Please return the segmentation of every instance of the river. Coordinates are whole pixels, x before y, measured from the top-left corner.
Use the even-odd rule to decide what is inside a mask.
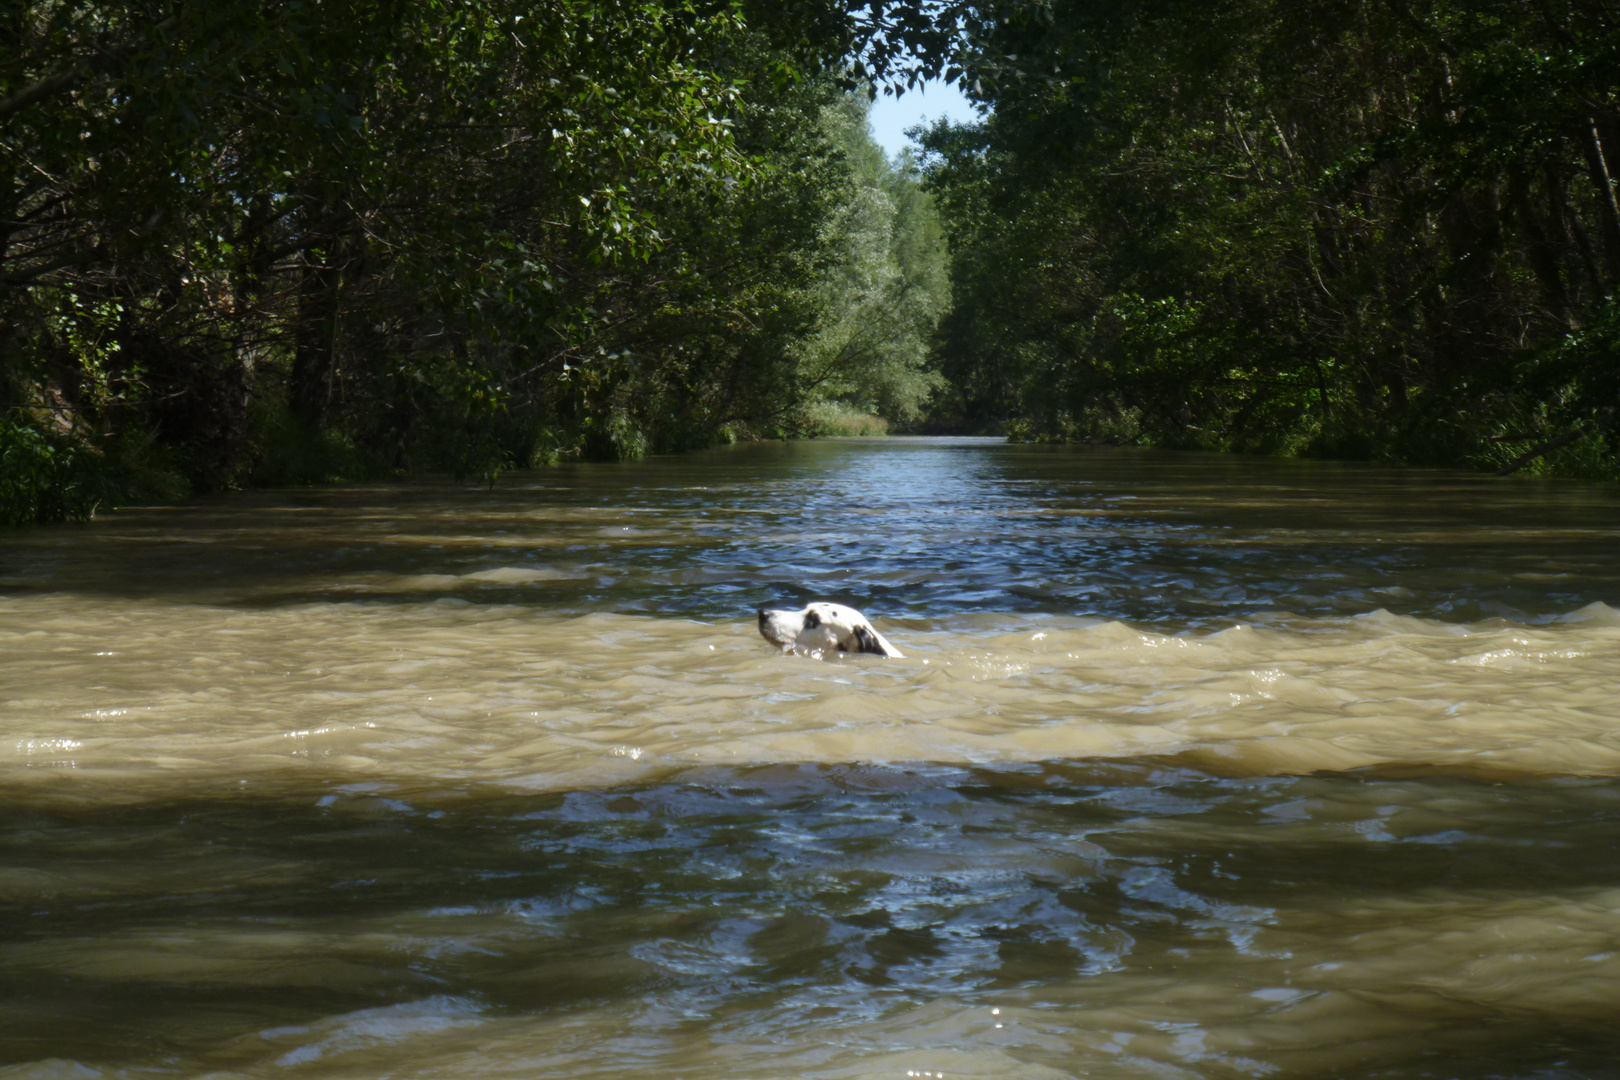
[[[1304,462],[899,438],[750,445],[623,465],[580,465],[503,477],[492,490],[428,483],[257,492],[0,537],[0,1080],[175,1077],[736,1078],[1614,1078],[1620,1042],[1620,488]],[[757,636],[753,610],[819,598],[860,606],[906,658],[783,656]]]

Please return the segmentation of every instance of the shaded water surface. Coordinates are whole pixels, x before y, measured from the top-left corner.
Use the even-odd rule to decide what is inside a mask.
[[[1299,463],[1010,446],[977,440],[878,440],[775,445],[506,478],[492,491],[425,485],[266,493],[0,537],[0,1080],[25,1077],[1537,1077],[1620,1077],[1620,493],[1614,488]],[[754,633],[753,608],[813,598],[860,605],[907,658],[781,656]]]

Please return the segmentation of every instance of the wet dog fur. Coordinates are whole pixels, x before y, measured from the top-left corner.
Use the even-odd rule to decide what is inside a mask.
[[[797,611],[762,609],[758,613],[760,633],[769,641],[783,649],[815,653],[832,651],[869,653],[894,658],[904,657],[871,624],[862,613],[852,608],[828,602],[814,602]]]

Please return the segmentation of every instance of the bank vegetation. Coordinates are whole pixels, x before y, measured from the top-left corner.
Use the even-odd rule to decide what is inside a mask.
[[[984,123],[927,132],[926,174],[942,205],[953,253],[955,304],[940,334],[940,365],[953,392],[945,406],[966,423],[1007,422],[1014,437],[1311,455],[1617,478],[1620,449],[1620,8],[1601,0],[1158,0],[1058,0],[1005,10],[980,47],[983,55],[1026,58],[1015,70],[971,84],[991,111]]]
[[[617,459],[741,438],[910,428],[1007,431],[1012,437],[1312,455],[1601,477],[1620,476],[1620,16],[1607,0],[986,0],[358,0],[18,0],[0,21],[0,521],[60,520],[126,501],[253,485],[440,472],[489,481],[503,470],[580,458]],[[864,94],[931,76],[955,80],[984,108],[982,123],[933,127],[918,161],[888,162],[866,132]]]
[[[13,522],[81,517],[117,502],[236,487],[442,471],[469,478],[570,458],[616,459],[741,437],[812,433],[918,420],[938,380],[924,366],[947,290],[939,226],[913,172],[892,166],[869,139],[863,84],[845,62],[857,30],[843,11],[649,0],[523,0],[325,3],[314,0],[32,0],[6,7],[0,41],[0,519]]]

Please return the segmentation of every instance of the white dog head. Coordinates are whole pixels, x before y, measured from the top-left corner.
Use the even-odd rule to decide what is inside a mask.
[[[899,659],[904,655],[888,643],[859,611],[845,606],[824,602],[815,602],[798,611],[759,610],[759,631],[769,641],[785,649],[794,648],[807,651],[830,651],[871,653]]]

